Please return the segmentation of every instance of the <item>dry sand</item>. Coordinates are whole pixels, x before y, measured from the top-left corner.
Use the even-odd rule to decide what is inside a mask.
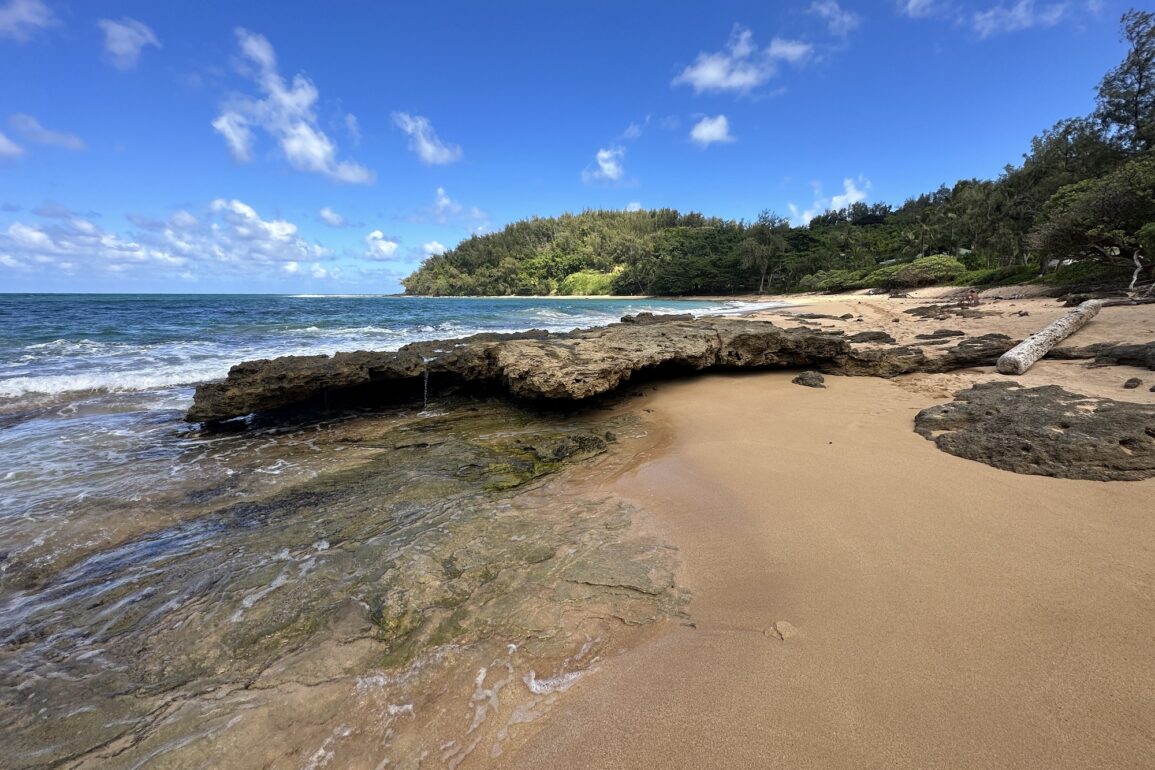
[[[680,548],[680,581],[694,593],[687,622],[616,658],[579,682],[501,764],[517,768],[822,767],[1154,767],[1155,752],[1155,481],[1101,483],[1019,475],[947,455],[911,430],[914,413],[975,381],[1000,377],[989,368],[895,380],[828,377],[826,391],[798,387],[783,373],[716,376],[658,386],[646,400],[655,428],[667,431],[664,446],[614,482],[614,490],[648,509],[647,527]],[[821,322],[848,330],[885,329],[900,339],[942,327],[1026,336],[1065,311],[1044,299],[988,300],[984,318],[919,321],[901,312],[926,298],[821,297],[803,311],[863,315],[864,321]],[[1030,385],[1055,382],[1082,393],[1155,403],[1155,372],[1128,368],[1088,369],[1082,362],[1042,363],[1019,380]],[[1155,340],[1155,307],[1107,309],[1069,343]],[[1124,391],[1120,384],[1133,375],[1146,380],[1141,389]]]

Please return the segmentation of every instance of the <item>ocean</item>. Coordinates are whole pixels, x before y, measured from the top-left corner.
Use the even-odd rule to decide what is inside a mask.
[[[204,447],[185,438],[189,428],[180,421],[197,383],[224,377],[231,366],[243,361],[289,355],[313,355],[355,350],[393,350],[413,341],[461,337],[480,332],[511,332],[535,328],[558,331],[607,324],[635,312],[715,314],[742,311],[742,303],[668,300],[415,298],[394,296],[265,295],[0,295],[0,506],[4,519],[27,515],[47,499],[106,491],[132,497],[135,487],[149,488],[168,471],[176,472],[184,456],[201,453]]]
[[[0,737],[0,748],[15,768],[78,761],[131,766],[171,753],[175,762],[216,764],[215,737],[247,729],[253,682],[262,681],[270,692],[263,709],[357,700],[349,709],[371,723],[377,706],[389,717],[348,746],[354,757],[405,761],[439,749],[451,766],[471,752],[482,733],[451,720],[418,729],[411,718],[424,709],[446,714],[456,691],[474,720],[487,671],[525,680],[516,708],[547,708],[559,684],[571,682],[617,637],[596,618],[618,617],[640,626],[675,610],[677,595],[664,577],[650,593],[621,595],[600,587],[617,570],[666,575],[670,555],[657,544],[627,539],[629,508],[597,494],[554,497],[531,491],[540,472],[557,470],[558,447],[582,447],[573,462],[608,451],[605,435],[626,446],[647,433],[628,415],[549,419],[497,402],[460,408],[434,403],[224,434],[202,433],[182,420],[197,383],[219,378],[241,360],[353,350],[393,350],[409,342],[533,328],[560,331],[609,323],[630,312],[734,314],[751,307],[738,302],[616,299],[418,298],[392,296],[0,295]],[[273,742],[293,757],[327,741],[354,716],[322,718],[295,743],[259,730],[251,740]],[[335,666],[330,702],[313,692],[299,703],[289,688]],[[542,624],[560,606],[583,621],[569,630],[561,619]],[[495,604],[494,575],[520,575]],[[569,583],[585,586],[580,597],[564,593]],[[560,579],[588,571],[597,579]]]

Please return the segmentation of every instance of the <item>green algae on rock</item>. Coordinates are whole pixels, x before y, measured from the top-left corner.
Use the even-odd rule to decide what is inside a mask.
[[[503,718],[520,702],[547,708],[538,674],[576,675],[619,644],[624,632],[678,614],[685,598],[674,584],[674,552],[631,527],[633,509],[616,498],[567,480],[566,468],[608,458],[606,432],[639,442],[645,432],[631,414],[578,415],[564,419],[533,413],[496,401],[465,401],[440,413],[369,415],[340,421],[321,444],[298,444],[292,451],[348,459],[263,496],[237,498],[227,486],[181,492],[201,505],[200,514],[60,566],[0,593],[0,605],[10,622],[0,643],[0,745],[9,767],[26,768],[60,764],[130,766],[162,754],[169,763],[257,765],[266,760],[223,754],[236,730],[264,730],[250,716],[301,722],[289,737],[278,731],[277,761],[302,763],[364,704],[363,679],[398,709],[445,711],[445,703],[469,705],[472,678],[496,660],[510,671]],[[430,725],[392,715],[388,741],[415,746],[410,757],[462,738],[468,727],[424,711]],[[386,736],[367,728],[344,741],[362,740],[358,751],[379,752]],[[483,734],[497,742],[495,721],[459,746],[461,752]],[[535,684],[512,686],[522,676]]]

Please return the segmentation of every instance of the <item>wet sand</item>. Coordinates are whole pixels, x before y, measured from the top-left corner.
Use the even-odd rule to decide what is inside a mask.
[[[1155,757],[1155,481],[1101,483],[1019,475],[947,455],[911,430],[914,414],[974,381],[999,377],[990,368],[889,380],[827,377],[827,390],[801,388],[779,373],[711,377],[658,386],[645,401],[653,420],[669,432],[663,448],[614,481],[614,490],[647,511],[646,526],[680,550],[679,582],[692,591],[691,622],[604,663],[600,671],[578,683],[502,765],[510,767],[1151,767]],[[1053,300],[1017,300],[1012,318],[1008,302],[984,305],[988,319],[918,323],[900,311],[920,301],[851,297],[804,310],[871,315],[857,328],[876,329],[881,316],[898,316],[903,333],[942,327],[1030,333],[1063,312]],[[1082,362],[1043,362],[1020,380],[1026,385],[1054,382],[1085,393],[1153,403],[1152,372],[1131,368],[1087,369]],[[1109,308],[1069,344],[1115,339],[1150,341],[1155,313],[1149,308]],[[1148,381],[1139,391],[1122,391],[1120,383],[1134,375]]]

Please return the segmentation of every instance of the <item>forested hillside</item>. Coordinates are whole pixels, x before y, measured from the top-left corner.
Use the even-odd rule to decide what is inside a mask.
[[[1028,279],[1060,266],[1065,277],[1111,275],[1132,286],[1151,279],[1155,242],[1155,13],[1131,10],[1122,17],[1122,35],[1130,47],[1124,60],[1101,80],[1093,114],[1061,121],[1033,139],[1021,165],[1008,165],[998,180],[963,180],[898,205],[859,203],[820,215],[800,227],[766,210],[753,221],[732,221],[666,209],[650,211],[595,211],[519,221],[494,234],[471,237],[443,254],[430,257],[403,283],[408,294],[447,295],[572,294],[691,294],[905,287],[951,282],[980,285]]]

